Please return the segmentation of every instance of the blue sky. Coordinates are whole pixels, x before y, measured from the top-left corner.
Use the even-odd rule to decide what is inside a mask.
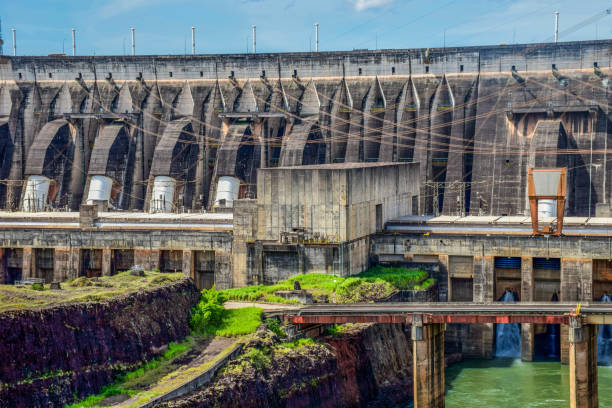
[[[77,55],[121,55],[130,52],[130,26],[136,27],[137,54],[182,54],[191,51],[191,26],[196,26],[196,48],[198,53],[243,53],[250,42],[251,24],[257,24],[257,52],[309,51],[314,48],[314,22],[320,23],[320,51],[387,48],[442,47],[445,40],[447,46],[523,43],[551,40],[553,32],[553,11],[560,10],[560,41],[612,38],[612,15],[568,33],[564,31],[612,5],[611,0],[446,0],[428,1],[406,0],[160,0],[1,0],[0,7],[5,54],[12,54],[11,27],[17,30],[18,55],[44,55],[55,52],[71,52],[71,28],[77,29]]]

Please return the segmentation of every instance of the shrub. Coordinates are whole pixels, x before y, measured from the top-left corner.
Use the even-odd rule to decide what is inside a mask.
[[[215,327],[220,325],[225,310],[223,306],[227,299],[225,294],[216,290],[214,284],[211,289],[202,291],[202,295],[200,301],[194,308],[190,321],[190,325],[193,330],[203,333],[206,333],[208,327]]]
[[[45,289],[44,284],[39,283],[35,283],[31,285],[31,289],[33,290],[40,291],[44,291]]]
[[[269,318],[264,321],[267,328],[273,332],[280,337],[284,338],[288,336],[282,328],[278,320],[273,318]]]

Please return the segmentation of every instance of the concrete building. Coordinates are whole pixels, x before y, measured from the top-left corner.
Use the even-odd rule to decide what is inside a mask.
[[[370,265],[370,241],[372,234],[382,230],[387,221],[409,213],[419,194],[419,166],[414,163],[368,163],[364,164],[338,164],[265,169],[260,169],[257,193],[258,199],[239,199],[234,202],[233,212],[205,213],[163,213],[98,212],[98,204],[82,205],[81,212],[0,212],[1,281],[9,283],[27,277],[43,278],[47,281],[60,281],[75,277],[109,275],[139,264],[148,270],[177,271],[193,277],[199,287],[206,288],[216,284],[219,289],[262,282],[270,283],[301,273],[316,272],[343,275],[359,273]]]
[[[348,163],[259,169],[256,207],[256,231],[250,239],[256,241],[246,247],[250,254],[248,262],[254,275],[251,281],[271,283],[287,278],[296,273],[331,273],[342,276],[358,273],[368,268],[369,262],[370,237],[378,231],[382,231],[386,222],[403,214],[411,214],[413,203],[418,203],[419,185],[419,168],[417,163]]]

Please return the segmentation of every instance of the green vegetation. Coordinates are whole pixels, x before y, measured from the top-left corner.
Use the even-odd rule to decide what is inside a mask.
[[[152,288],[167,283],[177,281],[184,278],[183,273],[166,273],[146,272],[143,277],[131,275],[127,272],[122,272],[112,276],[96,277],[89,278],[81,277],[62,283],[62,290],[50,290],[48,285],[42,285],[44,290],[34,285],[19,287],[12,285],[0,285],[0,312],[19,309],[27,309],[48,306],[63,303],[78,303],[102,300],[137,291]]]
[[[419,269],[411,269],[395,267],[388,267],[376,266],[355,276],[369,281],[377,279],[380,279],[390,284],[395,288],[399,290],[413,290],[418,283],[428,278],[428,274],[426,271]]]
[[[165,352],[160,356],[143,365],[137,369],[118,376],[116,380],[111,384],[102,388],[99,394],[90,396],[83,400],[65,407],[67,408],[85,408],[104,407],[104,399],[118,395],[124,395],[130,397],[136,394],[150,384],[161,378],[178,367],[183,359],[193,348],[198,341],[204,340],[196,336],[190,336],[178,344],[171,342]]]
[[[45,289],[45,288],[44,284],[39,283],[35,283],[31,285],[31,289],[33,290],[40,291],[44,291]]]
[[[248,301],[258,301],[280,303],[297,303],[297,301],[285,299],[274,295],[276,291],[292,290],[296,281],[300,284],[301,288],[306,290],[312,294],[315,302],[349,303],[360,302],[370,302],[383,299],[391,295],[398,290],[425,290],[434,282],[425,271],[417,269],[396,268],[376,266],[360,274],[345,278],[327,274],[311,274],[297,275],[273,285],[261,285],[230,289],[222,291],[229,300]]]
[[[429,278],[425,280],[420,284],[419,285],[415,285],[414,289],[417,290],[424,290],[430,287],[435,281],[433,278]]]
[[[254,332],[261,323],[261,315],[263,311],[261,308],[251,307],[236,309],[225,309],[223,306],[227,299],[227,295],[222,291],[217,291],[214,286],[211,289],[202,291],[202,296],[200,301],[193,310],[190,322],[191,329],[198,333],[209,336],[213,336],[234,337]]]
[[[290,349],[295,349],[314,345],[316,344],[314,340],[312,338],[306,337],[308,338],[302,338],[295,340],[291,342],[285,342],[280,344],[279,346],[282,347]]]
[[[85,399],[72,405],[68,405],[64,408],[93,408],[100,407],[100,403],[107,398],[112,397],[118,395],[132,395],[133,391],[122,388],[114,384],[112,384],[102,388],[101,392],[99,394],[90,396]]]
[[[264,322],[267,328],[281,338],[284,338],[288,336],[282,328],[279,321],[276,319],[272,318],[268,318]]]
[[[347,323],[345,324],[335,324],[327,329],[326,328],[325,334],[328,335],[335,337],[339,336],[344,333],[346,332],[355,326],[355,324],[351,323]]]

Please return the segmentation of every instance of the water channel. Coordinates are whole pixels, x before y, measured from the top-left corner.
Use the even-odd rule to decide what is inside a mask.
[[[569,408],[569,366],[559,364],[559,325],[540,327],[540,333],[536,335],[535,362],[521,362],[520,357],[520,324],[497,324],[495,330],[495,358],[491,360],[467,360],[446,368],[446,385],[445,404],[447,408],[488,408],[492,407],[515,408]],[[600,325],[597,339],[598,363],[599,408],[612,408],[612,325]],[[507,290],[499,301],[506,302],[517,302],[517,295]],[[600,302],[612,302],[612,296],[605,294],[601,297]],[[558,300],[554,295],[552,301]]]

